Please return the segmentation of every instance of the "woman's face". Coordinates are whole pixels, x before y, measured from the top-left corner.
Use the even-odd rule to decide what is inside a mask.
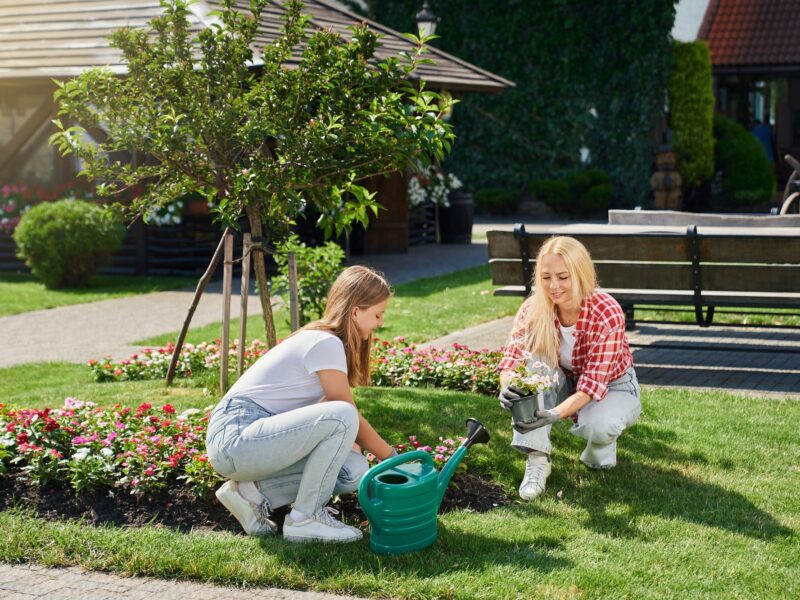
[[[571,277],[566,264],[562,257],[557,254],[545,254],[541,260],[541,269],[540,274],[544,290],[556,306],[567,308],[574,308],[577,304],[574,297],[572,282]]]
[[[389,302],[389,297],[382,302],[366,308],[361,308],[357,307],[353,308],[352,317],[353,322],[362,340],[367,340],[374,330],[383,325],[385,312]]]

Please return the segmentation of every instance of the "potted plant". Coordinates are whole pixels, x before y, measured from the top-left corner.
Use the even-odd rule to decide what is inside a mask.
[[[424,211],[426,207],[433,207],[437,242],[450,243],[462,243],[463,239],[454,239],[454,235],[459,235],[463,238],[463,233],[451,233],[451,222],[453,218],[450,212],[456,202],[461,210],[463,197],[469,197],[469,231],[467,237],[467,244],[471,239],[472,217],[472,199],[471,194],[459,195],[457,191],[462,189],[462,183],[453,173],[446,173],[437,165],[430,165],[419,170],[410,176],[407,189],[410,208],[414,212]]]
[[[524,365],[520,365],[516,370],[515,375],[508,381],[508,386],[522,391],[525,395],[512,400],[512,417],[515,424],[530,423],[536,420],[535,411],[545,409],[545,402],[544,398],[546,394],[554,394],[559,381],[559,376],[557,371],[551,369],[543,363],[538,361],[534,361]]]

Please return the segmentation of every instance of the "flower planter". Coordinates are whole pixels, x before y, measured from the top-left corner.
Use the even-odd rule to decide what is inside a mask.
[[[440,207],[439,223],[441,242],[445,244],[470,244],[471,240],[474,217],[474,208],[473,193],[461,189],[450,191],[448,198],[450,207]]]

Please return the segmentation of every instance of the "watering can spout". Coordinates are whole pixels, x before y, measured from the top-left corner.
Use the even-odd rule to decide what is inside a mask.
[[[487,443],[490,438],[489,434],[485,427],[477,420],[473,418],[469,418],[466,422],[467,430],[467,436],[460,446],[443,467],[438,476],[438,504],[440,504],[450,480],[458,465],[470,446],[474,444]]]

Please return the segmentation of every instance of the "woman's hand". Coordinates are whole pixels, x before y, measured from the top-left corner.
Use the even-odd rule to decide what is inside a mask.
[[[560,413],[555,409],[548,410],[544,409],[542,410],[536,410],[534,414],[538,418],[534,421],[529,423],[514,423],[513,428],[520,433],[526,433],[547,425],[550,425],[556,422],[562,418]]]

